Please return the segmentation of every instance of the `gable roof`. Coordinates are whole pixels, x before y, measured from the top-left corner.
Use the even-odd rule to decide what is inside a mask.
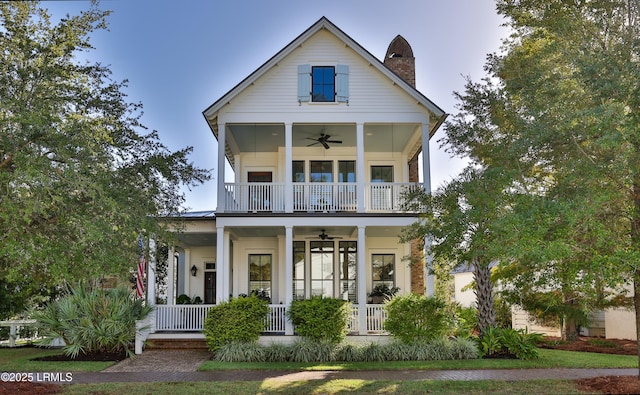
[[[267,61],[257,69],[202,112],[207,121],[214,118],[217,112],[238,95],[246,88],[252,84],[278,63],[320,30],[325,30],[330,32],[340,40],[348,47],[352,49],[416,100],[418,104],[423,106],[435,115],[437,121],[430,132],[430,136],[432,136],[445,119],[447,114],[439,107],[429,99],[386,66],[383,62],[374,56],[368,51],[340,29],[328,19],[324,16]],[[215,128],[210,124],[215,133]]]

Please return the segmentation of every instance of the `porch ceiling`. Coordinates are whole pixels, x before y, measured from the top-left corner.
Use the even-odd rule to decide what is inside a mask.
[[[280,124],[232,124],[227,125],[237,148],[242,152],[277,152],[278,148],[285,146],[284,126]],[[364,129],[365,151],[376,152],[402,151],[410,141],[416,130],[416,125],[408,124],[366,124]],[[321,134],[330,135],[332,140],[341,140],[343,144],[329,144],[333,147],[356,147],[356,127],[352,124],[294,124],[293,129],[292,143],[294,147],[305,147],[314,142],[308,138],[318,138]]]
[[[177,236],[178,240],[185,246],[191,247],[210,246],[216,246],[217,242],[216,233],[197,233],[182,233]]]
[[[296,226],[292,228],[294,238],[316,238],[324,230],[326,234],[332,237],[336,237],[348,239],[357,239],[357,227],[353,226]],[[285,235],[285,227],[230,227],[230,231],[238,238],[249,237],[276,237]],[[367,237],[398,237],[403,227],[393,226],[370,226],[366,228],[365,233]]]

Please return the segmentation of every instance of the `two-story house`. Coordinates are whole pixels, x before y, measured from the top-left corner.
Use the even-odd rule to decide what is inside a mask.
[[[352,332],[362,334],[381,331],[381,308],[371,303],[368,294],[378,285],[398,286],[401,292],[425,293],[427,278],[424,260],[409,267],[404,257],[421,256],[420,245],[400,244],[398,236],[401,229],[414,221],[416,214],[401,211],[403,193],[413,188],[430,189],[429,141],[446,117],[446,113],[415,88],[415,62],[412,49],[404,38],[398,36],[391,41],[384,59],[380,61],[324,16],[228,92],[204,110],[203,115],[218,143],[217,188],[216,212],[192,213],[186,216],[186,229],[180,236],[182,244],[174,247],[176,262],[169,265],[169,302],[156,310],[155,331],[199,330],[206,307],[234,296],[256,292],[269,298],[271,305],[270,332],[294,333],[283,313],[292,300],[318,295],[347,299],[353,303]],[[175,305],[175,295],[200,296],[204,305]],[[233,170],[232,176],[224,171],[227,160]]]

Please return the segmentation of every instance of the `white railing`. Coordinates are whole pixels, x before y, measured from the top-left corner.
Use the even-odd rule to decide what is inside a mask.
[[[269,305],[269,312],[265,320],[265,332],[276,333],[281,333],[285,332],[285,328],[286,318],[285,313],[286,309],[284,305]]]
[[[423,188],[423,184],[415,183],[371,183],[365,186],[364,193],[359,194],[355,183],[293,183],[292,188],[293,195],[291,198],[293,211],[312,212],[355,212],[358,208],[358,196],[364,196],[364,207],[366,212],[397,212],[402,210],[402,206],[407,192]],[[225,183],[224,210],[228,212],[284,212],[286,208],[286,203],[285,185],[280,183]]]
[[[423,184],[413,183],[370,183],[365,189],[365,207],[367,211],[382,212],[393,212],[402,211],[403,207],[402,206],[405,200],[405,194],[423,188]]]
[[[226,183],[225,186],[226,193],[225,198],[225,211],[232,212],[284,212],[285,208],[285,201],[284,184],[259,182],[254,183]]]
[[[207,312],[213,305],[156,305],[156,318],[155,327],[156,331],[202,331],[205,317]]]
[[[155,308],[155,331],[198,332],[202,331],[207,311],[214,305],[157,305]],[[265,318],[265,332],[272,333],[284,333],[286,320],[286,306],[278,304],[276,305],[269,305],[269,310],[268,314]],[[366,321],[367,333],[385,333],[384,328],[384,323],[386,316],[383,305],[368,305],[366,307],[367,318]],[[351,311],[350,320],[348,326],[348,331],[352,333],[359,331],[359,314],[358,305],[353,305]]]
[[[386,313],[384,309],[384,305],[372,305],[367,304],[366,307],[366,311],[367,319],[366,317],[367,329],[367,333],[384,333],[384,323],[386,319]]]

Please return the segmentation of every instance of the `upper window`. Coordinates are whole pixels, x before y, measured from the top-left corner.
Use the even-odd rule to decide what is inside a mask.
[[[312,66],[312,102],[335,102],[335,68],[332,66]]]
[[[298,65],[298,102],[338,102],[349,103],[349,65],[339,65],[332,66],[323,65],[321,66],[313,66],[309,64]]]

